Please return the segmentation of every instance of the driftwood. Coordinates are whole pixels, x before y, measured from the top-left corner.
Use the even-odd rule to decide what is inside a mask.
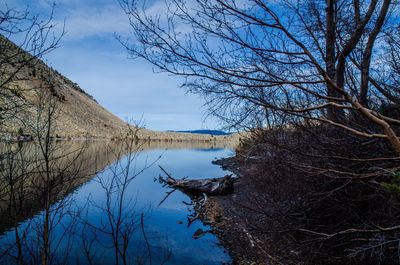
[[[221,178],[203,179],[190,180],[186,179],[175,179],[169,174],[160,166],[161,170],[167,175],[167,178],[162,180],[168,185],[173,188],[181,190],[188,193],[214,195],[224,195],[233,193],[233,188],[234,178],[232,178],[232,175],[227,175]]]
[[[233,193],[233,188],[234,178],[232,178],[232,175],[227,175],[221,178],[191,180],[185,178],[181,179],[175,179],[159,165],[160,169],[166,174],[167,178],[165,178],[160,175],[158,181],[165,186],[169,186],[172,190],[167,192],[165,198],[161,201],[159,205],[160,205],[174,192],[178,189],[182,191],[186,194],[192,199],[190,203],[182,202],[191,208],[191,213],[188,217],[188,226],[198,219],[201,211],[205,204],[207,200],[207,195],[224,195]],[[192,237],[196,239],[203,235],[202,231],[198,230]]]

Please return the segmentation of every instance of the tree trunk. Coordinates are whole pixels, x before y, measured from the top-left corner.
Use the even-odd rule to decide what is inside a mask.
[[[373,47],[376,39],[384,23],[391,1],[392,0],[385,0],[382,5],[381,11],[374,27],[368,39],[367,44],[365,48],[363,53],[363,57],[361,67],[361,83],[359,99],[360,102],[363,106],[368,107],[368,95],[370,66],[372,54]]]
[[[335,48],[336,32],[336,24],[335,20],[336,10],[336,0],[327,0],[326,3],[327,4],[326,11],[326,52],[325,56],[326,66],[326,72],[328,76],[331,80],[335,80],[336,72],[335,61],[336,63],[336,52]],[[343,111],[335,107],[331,106],[327,109],[328,113],[328,119],[335,121],[340,121],[344,115]],[[329,97],[340,98],[342,97],[335,87],[328,83],[327,84],[327,93]],[[339,103],[338,101],[334,103]]]

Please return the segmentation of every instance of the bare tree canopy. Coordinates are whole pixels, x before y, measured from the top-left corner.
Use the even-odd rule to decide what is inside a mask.
[[[165,1],[166,15],[154,15],[153,8],[146,1],[123,0],[119,2],[129,16],[135,39],[125,41],[120,37],[132,57],[144,58],[160,70],[185,77],[182,85],[192,92],[203,95],[211,112],[228,122],[232,126],[240,125],[263,126],[284,123],[301,123],[312,120],[334,126],[360,137],[386,139],[396,153],[400,153],[400,142],[395,131],[400,122],[399,116],[382,110],[391,107],[397,108],[399,100],[398,78],[399,23],[397,15],[399,6],[397,1],[385,0],[360,1],[356,0],[320,0],[273,1],[197,0],[189,1],[181,0]]]

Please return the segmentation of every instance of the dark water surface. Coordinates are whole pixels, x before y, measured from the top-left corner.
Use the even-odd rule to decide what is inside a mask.
[[[202,178],[221,177],[228,173],[210,163],[214,159],[233,155],[232,146],[222,144],[188,143],[144,143],[132,154],[123,147],[111,147],[100,142],[90,144],[78,159],[70,158],[63,162],[59,162],[58,169],[70,163],[80,170],[67,171],[70,175],[79,171],[79,176],[74,176],[73,187],[62,186],[51,196],[52,204],[48,208],[42,203],[48,189],[39,185],[36,177],[31,176],[24,181],[24,185],[41,188],[24,188],[24,199],[17,200],[18,207],[11,207],[10,187],[2,185],[0,205],[0,264],[10,264],[17,263],[18,253],[18,240],[23,254],[22,260],[27,263],[40,262],[45,252],[51,264],[90,264],[123,264],[124,260],[129,264],[222,264],[231,262],[230,257],[218,243],[218,238],[209,232],[197,239],[192,238],[197,229],[205,231],[211,229],[197,220],[188,227],[188,217],[192,212],[189,197],[179,191],[174,191],[160,206],[159,204],[171,189],[162,186],[157,180],[159,175],[163,174],[158,165],[160,165],[175,177]],[[56,152],[77,154],[66,150],[74,150],[80,144],[62,143]],[[25,151],[26,156],[35,156],[35,151]],[[18,226],[13,225],[17,219]],[[2,174],[4,179],[8,174]],[[93,176],[94,171],[98,172]]]

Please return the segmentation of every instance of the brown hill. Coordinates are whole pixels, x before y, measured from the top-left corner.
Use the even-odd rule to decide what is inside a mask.
[[[55,102],[55,106],[57,110],[55,116],[55,134],[61,137],[81,138],[86,136],[98,138],[110,138],[115,134],[120,132],[127,124],[105,109],[75,83],[48,66],[41,60],[33,57],[29,54],[25,52],[16,45],[4,37],[0,35],[0,50],[4,51],[1,56],[2,62],[9,62],[0,64],[1,68],[2,78],[14,75],[11,80],[5,85],[5,90],[9,90],[10,95],[7,104],[16,105],[18,110],[12,117],[9,117],[5,120],[9,121],[5,130],[12,133],[19,126],[26,125],[31,119],[33,122],[40,104],[44,104],[44,94],[47,101],[51,95]]]

